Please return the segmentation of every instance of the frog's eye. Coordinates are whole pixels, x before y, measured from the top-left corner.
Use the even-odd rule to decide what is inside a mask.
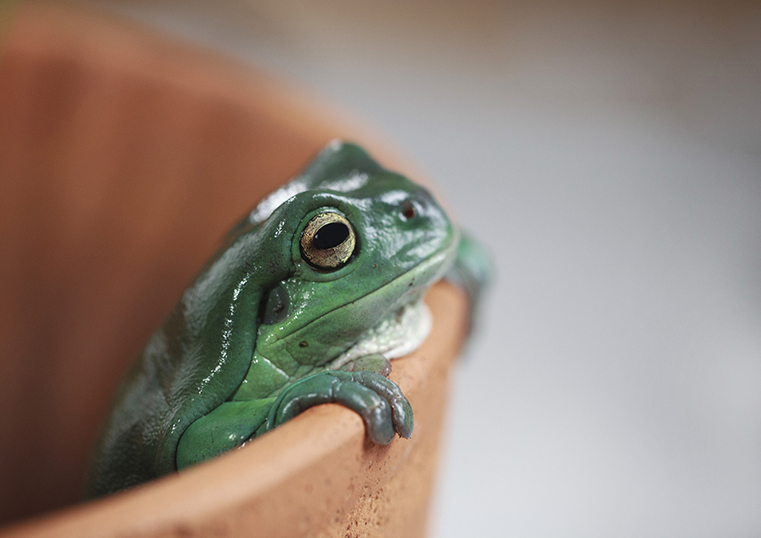
[[[300,242],[300,250],[303,259],[312,266],[324,270],[332,270],[340,268],[350,259],[355,249],[356,239],[354,229],[348,220],[340,214],[333,212],[325,212],[316,215],[308,222],[301,235]]]

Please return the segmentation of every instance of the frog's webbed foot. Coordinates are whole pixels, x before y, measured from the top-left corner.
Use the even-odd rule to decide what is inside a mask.
[[[364,370],[350,372],[342,371],[326,371],[315,374],[300,380],[286,388],[278,397],[270,410],[267,420],[257,431],[257,435],[269,430],[289,420],[310,407],[325,403],[339,403],[358,413],[365,423],[368,434],[374,443],[385,445],[391,442],[396,432],[402,437],[410,438],[413,428],[413,413],[409,402],[395,383],[378,373]]]

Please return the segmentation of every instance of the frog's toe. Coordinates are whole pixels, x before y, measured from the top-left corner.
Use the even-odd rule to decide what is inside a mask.
[[[354,374],[358,382],[383,397],[390,404],[394,428],[399,435],[404,438],[410,438],[413,430],[414,420],[412,408],[408,400],[394,382],[381,375],[374,372],[366,371],[361,371]]]
[[[388,445],[394,438],[395,430],[392,420],[392,410],[388,402],[380,395],[374,391],[358,383],[352,382],[345,382],[336,384],[334,391],[335,401],[357,412],[362,418],[365,423],[368,435],[375,444]]]
[[[395,430],[392,411],[392,405],[385,396],[372,388],[368,388],[360,382],[362,373],[367,374],[372,372],[324,372],[301,380],[282,393],[272,407],[267,423],[259,433],[269,430],[291,419],[308,408],[322,403],[338,403],[358,413],[364,421],[369,435],[373,442],[384,445],[390,443],[395,434]]]
[[[409,402],[396,384],[379,373],[361,370],[352,372],[340,371],[322,372],[303,379],[287,388],[275,401],[270,410],[267,420],[257,432],[257,436],[289,420],[306,409],[315,405],[334,402],[342,405],[358,413],[364,421],[371,440],[377,444],[387,445],[392,441],[396,433],[405,438],[410,438],[413,428],[413,413]]]

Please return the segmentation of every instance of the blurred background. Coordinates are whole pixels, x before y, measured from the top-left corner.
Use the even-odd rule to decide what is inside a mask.
[[[498,270],[477,337],[455,374],[450,418],[434,510],[432,535],[439,538],[466,536],[589,537],[748,537],[761,535],[761,5],[757,2],[657,2],[429,0],[362,2],[276,0],[177,1],[106,0],[87,4],[134,18],[275,73],[321,94],[385,132],[435,179],[462,223],[491,248]]]

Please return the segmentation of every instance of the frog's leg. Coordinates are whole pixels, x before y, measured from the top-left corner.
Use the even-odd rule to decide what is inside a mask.
[[[310,407],[325,403],[339,403],[358,413],[365,422],[369,436],[374,443],[386,445],[391,442],[396,431],[402,437],[409,438],[413,428],[413,418],[412,409],[407,399],[396,384],[378,373],[370,371],[324,371],[304,378],[287,387],[277,398],[271,408],[266,421],[255,432],[259,435],[285,422]]]
[[[178,471],[183,468],[209,459],[240,445],[251,437],[267,418],[275,398],[267,398],[248,401],[227,401],[191,424],[181,437],[177,447],[176,463]]]
[[[456,257],[455,262],[445,275],[446,279],[464,290],[469,300],[469,332],[475,324],[484,290],[488,285],[494,273],[494,269],[491,257],[485,247],[478,242],[469,234],[462,231]]]

